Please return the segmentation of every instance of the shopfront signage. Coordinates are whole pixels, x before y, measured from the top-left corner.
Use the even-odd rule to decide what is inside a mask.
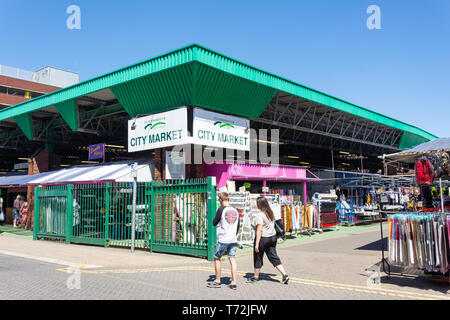
[[[14,164],[14,170],[17,170],[28,169],[28,163],[26,162],[22,163],[20,163]]]
[[[134,152],[166,147],[190,143],[187,128],[187,108],[183,107],[178,109],[131,120],[128,123],[128,152]]]
[[[104,159],[105,155],[105,144],[103,143],[99,143],[101,144],[90,145],[89,148],[89,155],[88,160],[103,159]]]
[[[249,120],[242,118],[194,108],[193,113],[193,143],[215,147],[232,149],[250,151],[250,124]]]

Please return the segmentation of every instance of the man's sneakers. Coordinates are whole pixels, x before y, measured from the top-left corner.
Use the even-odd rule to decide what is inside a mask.
[[[219,283],[215,281],[211,282],[210,281],[207,285],[207,287],[212,288],[221,288],[221,283]]]
[[[221,288],[221,283],[219,283],[215,281],[211,282],[210,281],[207,285],[207,287],[212,288]],[[229,285],[229,288],[233,290],[236,290],[237,289],[237,285],[236,284],[233,284]]]
[[[289,276],[286,274],[285,274],[282,279],[281,282],[283,284],[288,284],[289,280]]]

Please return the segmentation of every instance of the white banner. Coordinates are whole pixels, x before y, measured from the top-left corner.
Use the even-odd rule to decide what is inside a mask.
[[[194,108],[193,115],[193,143],[215,147],[232,149],[250,151],[250,121],[246,119],[204,110],[202,109]]]
[[[183,107],[175,110],[147,116],[145,117],[129,120],[128,125],[128,152],[134,152],[179,145],[189,143],[187,127],[187,108]]]

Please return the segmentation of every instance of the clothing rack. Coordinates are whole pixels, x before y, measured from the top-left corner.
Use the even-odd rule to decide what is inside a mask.
[[[303,218],[303,209],[305,205],[310,205],[308,204],[304,204],[300,201],[295,201],[287,204],[287,207],[292,206],[290,207],[294,206],[296,215],[295,214],[295,219],[294,217],[294,213],[290,213],[292,214],[291,219],[293,221],[293,225],[289,232],[291,236],[296,236],[306,234],[311,237],[313,230],[304,227]],[[294,222],[294,219],[299,221]],[[296,227],[294,229],[294,224],[295,224]]]
[[[310,236],[312,234],[309,232],[317,232],[322,233],[323,231],[322,227],[321,229],[320,212],[319,208],[313,201],[309,201],[303,206],[312,206],[316,207],[313,209],[317,210],[317,214],[315,226],[316,227],[312,226],[309,228],[304,228],[302,229],[309,233]],[[302,213],[303,215],[303,211],[302,209]]]
[[[448,276],[449,275],[450,267],[448,255],[450,251],[448,247],[450,240],[450,236],[449,231],[445,232],[446,228],[448,229],[447,219],[450,215],[450,211],[428,212],[398,212],[394,214],[391,212],[381,212],[390,214],[393,229],[396,236],[391,238],[391,230],[389,227],[388,242],[388,251],[390,260],[393,255],[395,261],[399,257],[400,262],[395,263],[395,267],[403,267],[406,265],[418,269],[422,269],[437,273],[438,271]],[[443,217],[443,225],[444,232],[440,234],[442,238],[438,237],[440,229],[435,229],[436,226],[433,221],[428,226],[431,230],[424,227],[427,230],[422,229],[422,222],[419,223],[420,228],[417,228],[417,217],[428,217],[433,220],[436,217]],[[382,251],[382,257],[381,264],[384,272],[391,278],[391,263],[385,258],[384,251],[383,232],[382,223],[380,220],[380,224]],[[407,221],[405,225],[394,220],[400,216],[409,216],[411,220]],[[401,234],[397,235],[398,232],[397,227],[401,228]],[[433,235],[431,239],[425,238],[430,236],[429,231]],[[407,234],[406,242],[403,234]],[[445,252],[441,252],[443,244]],[[417,237],[420,231],[420,238]],[[415,227],[411,227],[410,222]],[[438,227],[442,227],[442,224],[438,225]],[[406,225],[406,229],[402,228]],[[398,239],[399,235],[402,238]],[[388,270],[386,272],[386,265]],[[448,280],[450,283],[450,276]]]

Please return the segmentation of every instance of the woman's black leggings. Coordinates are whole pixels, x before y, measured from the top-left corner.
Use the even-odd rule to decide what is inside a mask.
[[[276,250],[277,236],[275,235],[271,237],[261,237],[259,248],[259,252],[257,253],[253,250],[254,266],[255,269],[260,269],[263,265],[263,257],[265,252],[267,256],[274,267],[282,264],[280,259],[278,256]],[[256,243],[256,238],[254,243]]]

